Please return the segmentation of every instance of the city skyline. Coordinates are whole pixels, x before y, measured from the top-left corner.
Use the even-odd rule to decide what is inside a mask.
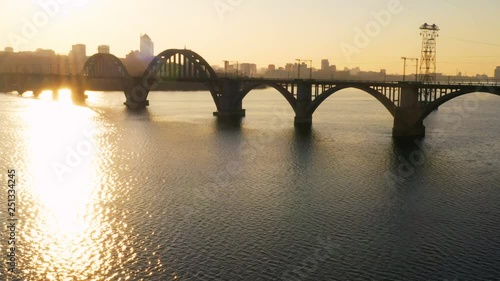
[[[386,80],[386,76],[391,76],[391,80],[404,79],[412,80],[417,70],[419,75],[423,75],[419,66],[416,70],[415,60],[410,58],[401,59],[410,59],[403,71],[391,73],[384,69],[364,69],[358,66],[350,68],[346,66],[340,66],[325,59],[321,59],[319,66],[311,60],[298,59],[288,62],[283,65],[270,64],[258,65],[252,62],[236,61],[223,61],[223,65],[211,64],[215,71],[222,75],[226,72],[251,77],[286,78],[296,77],[308,78],[311,73],[312,78],[331,79],[361,79]],[[51,49],[40,48],[15,53],[11,47],[6,47],[4,51],[0,51],[0,55],[11,53],[22,55],[26,53],[31,59],[33,55],[42,59],[50,57],[72,57],[75,51],[79,53],[80,63],[73,65],[71,72],[78,73],[87,59],[96,54],[112,54],[110,45],[98,45],[96,51],[89,50],[85,44],[74,44],[67,54],[60,54]],[[146,34],[140,34],[139,50],[131,50],[126,56],[117,57],[125,63],[129,71],[137,75],[141,75],[145,68],[154,57],[154,41]],[[448,75],[437,72],[438,80],[445,80],[453,77],[458,79],[467,78],[484,80],[489,79],[500,80],[500,66],[497,66],[491,73],[481,73],[469,74],[460,72],[455,75]],[[0,64],[0,71],[10,71],[17,66],[17,71],[34,71],[36,69],[26,68],[26,62],[16,63],[20,57],[12,57]],[[45,73],[56,71],[55,65],[45,65],[49,62],[36,61],[35,65],[43,63],[36,68]],[[58,62],[56,68],[61,68]],[[33,62],[27,64],[32,66]]]
[[[0,47],[12,46],[15,51],[32,51],[37,48],[52,49],[57,53],[66,54],[72,44],[85,43],[90,54],[101,45],[110,45],[112,53],[121,58],[137,48],[136,37],[146,32],[154,40],[156,53],[166,49],[187,47],[200,53],[213,65],[222,65],[224,60],[257,63],[261,68],[270,64],[284,66],[297,58],[312,60],[314,68],[321,69],[321,59],[327,59],[341,69],[345,67],[376,71],[386,68],[388,73],[402,73],[403,67],[402,57],[420,57],[421,42],[418,27],[425,22],[438,24],[442,29],[437,44],[437,72],[452,76],[461,71],[464,75],[485,74],[493,77],[493,71],[500,62],[500,40],[495,38],[494,30],[488,28],[498,22],[494,12],[500,4],[485,0],[474,3],[463,1],[400,1],[396,0],[349,3],[338,1],[315,1],[282,6],[275,2],[249,1],[204,1],[198,0],[182,1],[153,1],[147,6],[140,3],[130,3],[125,7],[115,8],[116,1],[100,2],[89,0],[62,1],[44,0],[39,2],[23,0],[15,3],[3,3],[10,12],[4,19],[7,32],[0,39]],[[175,7],[175,12],[167,12],[165,24],[160,24],[164,10],[155,7]]]

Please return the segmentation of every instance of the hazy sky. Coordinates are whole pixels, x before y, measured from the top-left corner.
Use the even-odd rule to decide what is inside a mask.
[[[455,75],[458,70],[468,74],[485,73],[492,75],[495,67],[500,64],[500,1],[492,0],[317,0],[141,0],[0,0],[0,26],[1,30],[0,47],[14,46],[16,50],[53,49],[58,53],[67,54],[72,44],[81,43],[86,44],[88,56],[95,53],[99,44],[110,44],[112,53],[120,57],[139,48],[139,35],[146,32],[155,42],[155,54],[170,48],[188,48],[197,52],[214,65],[222,65],[222,60],[232,60],[242,62],[256,62],[260,68],[270,63],[280,65],[300,59],[312,59],[315,67],[320,67],[320,60],[326,58],[341,68],[358,66],[365,70],[379,70],[385,67],[390,73],[401,72],[403,65],[401,57],[419,57],[421,45],[419,26],[425,22],[437,24],[441,29],[438,41],[438,72]],[[52,3],[45,10],[40,3]]]

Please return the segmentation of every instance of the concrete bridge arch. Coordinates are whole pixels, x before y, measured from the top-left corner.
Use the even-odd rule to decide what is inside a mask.
[[[282,95],[287,101],[290,105],[293,110],[296,111],[297,101],[292,93],[286,89],[286,88],[279,84],[274,82],[267,81],[265,82],[255,82],[247,83],[243,87],[243,88],[239,93],[235,100],[235,105],[240,104],[249,93],[257,88],[264,86],[266,86],[274,89]]]
[[[447,102],[459,97],[470,94],[477,93],[485,93],[500,96],[500,91],[497,87],[487,86],[481,86],[477,87],[470,87],[454,91],[432,101],[426,105],[422,113],[421,120],[425,120],[431,113]]]
[[[187,82],[195,82],[204,83],[209,90],[218,110],[219,110],[221,91],[221,84],[216,73],[206,60],[194,51],[185,49],[168,49],[157,55],[149,64],[142,77],[138,77],[134,79],[133,85],[126,90],[126,95],[127,99],[125,105],[131,109],[142,108],[149,105],[148,98],[150,92],[162,83],[170,81]]]
[[[395,109],[396,107],[393,101],[380,92],[376,90],[369,87],[350,85],[352,86],[337,86],[329,89],[322,93],[312,101],[307,113],[312,115],[318,109],[321,104],[325,101],[332,95],[342,90],[347,89],[355,89],[360,90],[369,94],[373,97],[377,99],[389,112],[393,117],[395,114]]]

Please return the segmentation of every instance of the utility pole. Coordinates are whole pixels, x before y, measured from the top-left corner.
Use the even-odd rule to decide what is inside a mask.
[[[300,59],[296,59],[296,60],[298,67],[298,79],[300,79],[300,75],[301,61]]]
[[[412,61],[416,61],[416,81],[418,81],[418,58],[414,58],[402,57],[401,60],[402,58],[404,62],[403,75],[403,82],[407,81],[406,80],[406,72],[407,60]]]
[[[313,69],[312,64],[312,60],[309,60],[310,64],[310,79],[312,79],[312,67]]]
[[[310,79],[312,79],[312,60],[302,59],[296,59],[296,61],[298,65],[298,79],[300,79],[300,75],[301,63],[304,62],[309,62],[310,66]]]
[[[416,58],[416,65],[415,78],[415,82],[418,82],[418,73],[419,75],[418,70],[418,64],[419,60],[420,59]]]
[[[407,58],[405,57],[400,58],[403,59],[404,63],[403,72],[403,82],[405,82],[406,72],[406,62]]]

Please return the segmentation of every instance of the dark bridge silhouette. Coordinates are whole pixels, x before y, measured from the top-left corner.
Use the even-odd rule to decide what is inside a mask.
[[[393,137],[416,137],[425,135],[424,119],[441,105],[455,98],[466,94],[480,92],[500,95],[500,86],[484,84],[473,85],[469,84],[434,84],[411,82],[380,82],[290,79],[268,79],[239,77],[233,78],[219,77],[204,58],[191,50],[179,49],[171,49],[162,52],[153,59],[141,77],[131,77],[123,64],[116,56],[109,54],[95,54],[87,60],[80,75],[72,76],[33,74],[0,74],[0,90],[23,92],[27,90],[33,90],[36,96],[42,89],[67,87],[72,89],[73,99],[81,101],[85,100],[85,90],[106,90],[107,87],[122,90],[125,94],[125,105],[131,109],[140,109],[149,105],[148,94],[167,82],[197,82],[205,84],[213,99],[217,110],[213,115],[221,117],[244,117],[243,101],[249,92],[259,87],[266,86],[276,89],[288,102],[295,112],[295,125],[311,125],[314,112],[328,97],[344,89],[353,88],[366,92],[381,102],[394,118]]]

